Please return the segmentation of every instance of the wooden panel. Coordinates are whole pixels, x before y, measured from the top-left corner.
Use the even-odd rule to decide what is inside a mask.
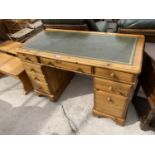
[[[114,70],[107,69],[103,68],[96,68],[94,69],[94,73],[97,77],[98,76],[109,79],[122,82],[127,82],[129,83],[134,82],[135,78],[135,75],[129,73],[121,72]]]
[[[119,95],[125,96],[129,96],[130,92],[132,86],[128,84],[121,83],[112,81],[99,78],[94,78],[94,85],[95,89],[102,90],[112,93]]]
[[[23,62],[24,66],[26,71],[31,72],[33,74],[42,74],[41,65],[37,64],[27,63],[28,62]]]
[[[112,94],[102,91],[95,91],[95,102],[94,109],[97,111],[110,115],[118,117],[124,117],[126,112],[127,102],[128,101],[127,98],[120,96]]]
[[[23,54],[19,53],[18,54],[19,58],[20,58],[24,61],[31,63],[38,63],[38,60],[36,56],[25,54],[21,53]]]
[[[58,69],[46,66],[43,66],[43,72],[45,76],[47,82],[49,86],[49,88],[55,96],[57,94],[64,89],[72,78],[73,77],[73,73],[71,72]]]
[[[73,71],[81,73],[91,74],[91,66],[84,65],[73,63],[63,61],[51,59],[44,58],[40,58],[41,62],[44,64],[54,67],[56,67],[71,71]]]

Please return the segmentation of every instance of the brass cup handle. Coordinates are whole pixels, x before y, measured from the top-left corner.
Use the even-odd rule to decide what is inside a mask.
[[[111,102],[111,100],[112,102],[111,97],[107,97],[107,101]]]

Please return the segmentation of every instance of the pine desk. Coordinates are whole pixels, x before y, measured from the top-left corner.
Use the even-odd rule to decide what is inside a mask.
[[[56,101],[67,85],[73,76],[73,72],[85,74],[93,76],[94,82],[94,102],[93,113],[98,116],[102,116],[110,118],[114,120],[119,124],[124,124],[128,107],[134,88],[137,79],[137,75],[141,72],[144,42],[144,37],[140,35],[114,34],[110,33],[91,32],[77,31],[65,30],[47,29],[41,32],[28,41],[20,48],[16,49],[17,54],[23,62],[26,71],[33,84],[35,92],[38,95],[48,96],[52,101]]]

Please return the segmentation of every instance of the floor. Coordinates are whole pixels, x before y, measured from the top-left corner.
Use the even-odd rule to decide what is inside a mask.
[[[130,104],[126,122],[126,125],[123,127],[116,125],[112,120],[104,118],[98,118],[93,116],[91,112],[93,105],[93,96],[92,79],[89,77],[77,74],[65,90],[58,102],[54,103],[50,101],[45,97],[38,97],[34,95],[33,91],[27,95],[24,95],[21,83],[17,80],[10,77],[4,77],[0,79],[0,134],[3,135],[40,135],[44,134],[49,135],[75,134],[89,135],[90,134],[125,134],[154,134],[154,132],[150,131],[145,132],[140,129],[139,125],[140,123],[134,108],[132,104]]]

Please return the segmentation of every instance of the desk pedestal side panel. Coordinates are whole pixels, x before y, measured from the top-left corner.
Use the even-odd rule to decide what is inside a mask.
[[[53,95],[54,95],[54,101],[56,101],[67,86],[73,77],[74,73],[72,72],[62,70],[46,66],[44,66],[42,67],[43,73],[45,76],[46,80],[48,84],[48,87]]]
[[[130,97],[133,91],[133,85],[129,84],[122,83],[104,79],[100,78],[94,78],[94,103],[93,114],[99,116],[107,117],[113,119],[117,123],[121,125],[124,125],[126,117],[128,106],[128,105],[130,101]]]

